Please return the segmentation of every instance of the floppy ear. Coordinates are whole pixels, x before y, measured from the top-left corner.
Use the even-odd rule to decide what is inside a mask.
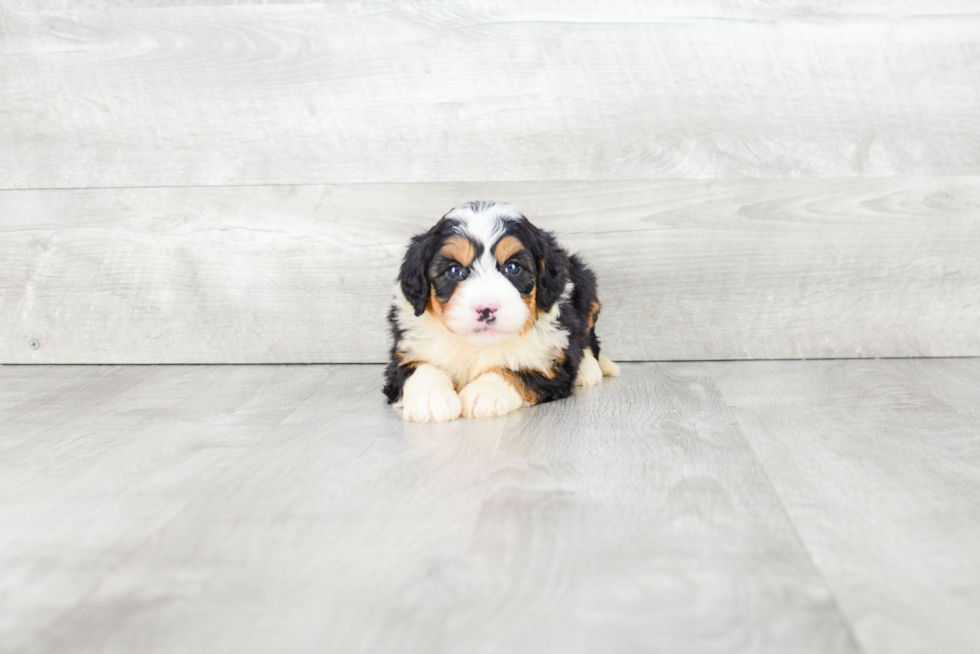
[[[422,315],[429,300],[430,282],[427,268],[434,254],[435,236],[432,229],[426,233],[414,236],[411,240],[400,269],[399,276],[400,286],[405,297],[413,306],[416,317]]]
[[[532,252],[538,265],[536,302],[540,309],[547,312],[561,296],[569,279],[569,269],[570,265],[567,253],[559,246],[551,233],[533,227],[533,238],[535,245]]]

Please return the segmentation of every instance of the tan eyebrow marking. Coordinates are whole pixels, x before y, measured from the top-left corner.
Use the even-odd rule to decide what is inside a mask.
[[[452,259],[464,266],[470,266],[475,258],[476,251],[474,245],[465,237],[456,235],[448,239],[446,243],[442,248],[440,252],[444,257]]]
[[[512,236],[504,236],[497,244],[495,248],[495,257],[499,264],[504,265],[512,256],[525,249],[524,245],[516,238]]]

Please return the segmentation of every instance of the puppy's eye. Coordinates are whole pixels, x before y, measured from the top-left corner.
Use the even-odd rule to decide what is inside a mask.
[[[511,275],[515,275],[519,273],[521,269],[520,265],[515,262],[510,262],[505,265],[504,270],[507,273]]]
[[[463,273],[463,270],[461,266],[454,264],[447,269],[445,274],[452,279],[457,279],[461,277]]]

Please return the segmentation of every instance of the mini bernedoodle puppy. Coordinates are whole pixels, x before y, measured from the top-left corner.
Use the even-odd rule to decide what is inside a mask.
[[[403,409],[404,420],[420,422],[445,422],[461,417],[499,416],[523,406],[569,397],[575,385],[591,386],[620,373],[617,365],[601,354],[594,327],[600,309],[594,273],[575,255],[566,254],[550,232],[539,230],[511,205],[492,202],[472,202],[453,209],[426,233],[413,237],[401,266],[393,303],[388,316],[394,337],[384,390],[389,402]]]

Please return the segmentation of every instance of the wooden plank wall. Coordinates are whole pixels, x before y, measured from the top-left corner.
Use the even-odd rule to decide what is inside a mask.
[[[628,360],[980,355],[980,17],[971,1],[809,2],[670,1],[540,2],[453,0],[313,2],[7,0],[0,8],[0,363],[202,363],[383,361],[386,348],[385,308],[405,241],[455,205],[474,198],[511,200],[597,268],[604,308],[599,332],[611,357]]]

